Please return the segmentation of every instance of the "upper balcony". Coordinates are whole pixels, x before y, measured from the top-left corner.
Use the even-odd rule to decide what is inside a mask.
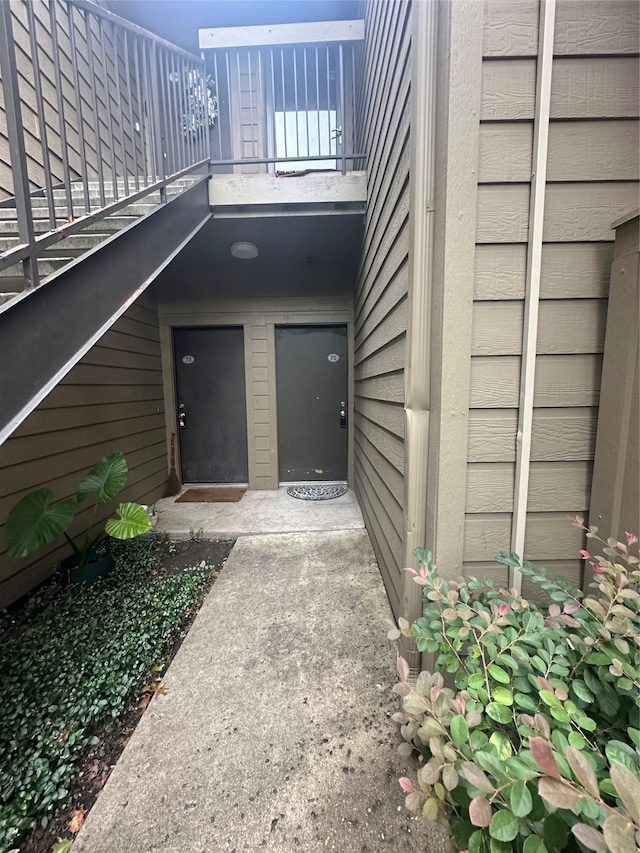
[[[210,202],[216,209],[264,210],[266,206],[278,208],[291,204],[307,208],[360,209],[366,200],[365,155],[356,142],[356,92],[357,68],[364,32],[363,20],[348,20],[199,30],[200,47],[204,51],[211,108],[210,142],[213,177],[210,186]],[[281,180],[303,176],[304,180]]]

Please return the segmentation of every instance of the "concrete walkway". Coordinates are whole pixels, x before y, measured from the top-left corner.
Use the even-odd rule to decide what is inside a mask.
[[[241,536],[164,679],[167,692],[152,701],[73,845],[73,853],[204,853],[252,851],[365,853],[445,850],[444,839],[422,819],[406,813],[397,779],[405,769],[394,750],[399,738],[389,715],[396,707],[391,689],[394,679],[395,653],[386,640],[385,620],[390,612],[366,530]]]

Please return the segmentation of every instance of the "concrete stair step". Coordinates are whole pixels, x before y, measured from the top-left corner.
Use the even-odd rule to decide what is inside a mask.
[[[116,232],[101,233],[86,233],[82,232],[71,235],[61,240],[42,250],[42,255],[55,256],[74,254],[83,252],[93,248]],[[14,238],[0,237],[0,252],[3,252],[11,248],[15,243]]]
[[[0,271],[0,291],[6,292],[8,289],[23,290],[22,270],[21,265],[15,265],[1,270]],[[71,256],[61,257],[51,257],[44,259],[38,261],[38,265],[39,275],[41,280],[52,274],[68,263],[75,259]],[[7,282],[14,281],[19,286],[12,288],[7,287]]]
[[[0,307],[11,301],[13,299],[21,293],[17,292],[0,292]]]

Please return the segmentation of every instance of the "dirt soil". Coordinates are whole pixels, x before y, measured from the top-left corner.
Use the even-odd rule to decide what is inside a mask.
[[[173,659],[197,615],[197,609],[194,609],[162,661],[150,672],[144,688],[133,696],[125,713],[117,720],[110,720],[95,733],[100,740],[98,746],[91,748],[83,759],[81,777],[71,793],[70,806],[55,815],[46,828],[36,827],[16,849],[23,853],[50,853],[59,839],[72,839],[80,829],[85,818],[98,796],[154,694],[162,690],[162,676]],[[172,573],[205,563],[214,568],[213,580],[218,576],[233,547],[234,540],[203,540],[197,538],[188,540],[178,540],[164,546],[161,572]]]

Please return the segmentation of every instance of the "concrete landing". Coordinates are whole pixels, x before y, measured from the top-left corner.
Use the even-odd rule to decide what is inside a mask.
[[[288,496],[286,486],[275,490],[248,490],[238,503],[177,503],[175,498],[167,498],[157,501],[156,508],[159,518],[157,530],[169,532],[174,537],[185,537],[202,530],[204,538],[233,538],[243,535],[270,533],[278,533],[360,529],[364,527],[363,519],[355,493],[350,491],[340,498],[324,501],[305,501]]]
[[[389,715],[397,708],[390,688],[394,682],[395,653],[387,641],[385,619],[391,615],[366,531],[347,531],[242,537],[238,542],[165,677],[166,694],[153,699],[74,844],[72,853],[238,853],[245,851],[371,853],[445,850],[444,838],[422,819],[406,813],[397,779],[406,769],[394,751],[399,737]]]

